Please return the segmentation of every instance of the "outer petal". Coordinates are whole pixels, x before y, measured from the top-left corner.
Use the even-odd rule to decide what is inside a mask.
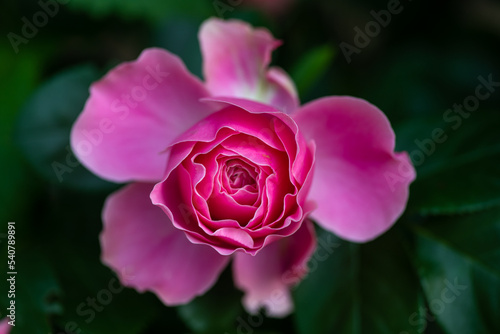
[[[184,233],[174,228],[165,214],[151,203],[149,196],[153,185],[136,183],[125,187],[112,195],[107,199],[103,213],[104,229],[100,237],[103,254],[102,261],[117,272],[123,284],[134,288],[142,292],[146,290],[154,292],[166,305],[175,305],[189,302],[196,296],[204,293],[213,285],[230,259],[220,255],[210,247],[203,245],[196,245],[189,242]]]
[[[208,88],[213,95],[222,96],[245,98],[270,104],[284,112],[291,112],[297,108],[298,100],[295,87],[291,79],[283,70],[276,68],[268,69],[272,51],[281,44],[265,29],[254,29],[249,25],[240,21],[225,21],[218,19],[208,19],[201,28],[199,36],[204,62],[204,74]]]
[[[345,239],[358,242],[369,241],[389,229],[404,210],[407,202],[409,185],[415,178],[415,172],[406,153],[394,154],[395,135],[385,115],[376,107],[362,99],[350,97],[328,97],[313,102],[303,107],[293,116],[306,138],[314,139],[317,145],[315,173],[308,199],[317,201],[318,209],[311,214],[320,225]]]
[[[9,334],[12,328],[13,327],[8,324],[9,318],[4,318],[4,319],[0,321],[0,334]]]
[[[269,316],[283,317],[291,313],[293,309],[293,304],[290,292],[290,287],[298,282],[307,272],[307,262],[312,255],[316,244],[316,240],[312,223],[306,220],[298,231],[291,236],[279,240],[267,246],[260,252],[254,256],[239,252],[234,254],[233,273],[235,285],[246,293],[242,302],[249,313],[257,313],[260,307],[265,307]]]
[[[208,95],[201,82],[189,73],[179,58],[161,49],[149,49],[144,51],[136,61],[122,64],[112,70],[102,79],[91,86],[89,98],[82,113],[74,124],[71,135],[71,142],[74,152],[84,165],[101,177],[118,182],[135,181],[157,181],[162,178],[166,163],[166,155],[162,153],[174,138],[210,113],[210,108],[204,103],[199,102],[199,99]]]

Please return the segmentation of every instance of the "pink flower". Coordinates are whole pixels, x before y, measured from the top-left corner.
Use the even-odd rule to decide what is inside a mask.
[[[116,182],[133,182],[108,197],[103,212],[104,229],[101,236],[103,262],[116,271],[123,283],[140,291],[151,290],[168,306],[186,303],[209,290],[232,258],[235,285],[245,292],[243,303],[251,313],[264,306],[270,316],[284,316],[293,310],[289,289],[307,273],[306,266],[316,244],[311,218],[324,228],[349,241],[365,242],[377,237],[392,226],[406,206],[409,185],[416,175],[406,153],[394,153],[395,136],[387,119],[379,109],[363,100],[351,97],[327,97],[300,107],[293,82],[283,70],[269,66],[272,50],[280,45],[267,30],[253,28],[242,22],[211,19],[203,24],[199,35],[204,59],[205,83],[188,73],[180,59],[166,51],[158,49],[146,49],[136,61],[119,65],[91,87],[90,96],[72,131],[71,138],[73,150],[85,166],[101,177]],[[284,274],[294,272],[294,280],[284,279]]]
[[[237,250],[254,256],[267,245],[285,236],[290,236],[299,230],[307,212],[313,205],[306,205],[306,196],[310,186],[314,147],[307,145],[296,124],[289,116],[267,105],[234,98],[217,98],[221,109],[211,114],[173,141],[169,149],[170,155],[165,175],[165,180],[157,184],[151,194],[152,203],[163,209],[175,227],[183,231],[192,243],[210,245],[222,255],[231,255]]]
[[[9,318],[4,318],[4,319],[0,321],[0,334],[9,334],[12,328],[12,326],[8,324],[9,320]]]

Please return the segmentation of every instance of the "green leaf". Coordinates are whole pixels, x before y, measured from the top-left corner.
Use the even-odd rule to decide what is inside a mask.
[[[478,211],[500,204],[500,169],[496,166],[500,165],[500,134],[497,130],[500,119],[500,112],[492,112],[478,111],[465,118],[457,119],[451,124],[436,127],[414,138],[414,146],[408,149],[410,155],[417,168],[417,179],[411,189],[409,209],[422,214],[443,214],[464,213]],[[442,130],[443,134],[438,137],[433,137],[432,132]]]
[[[197,298],[188,304],[177,308],[180,316],[194,333],[221,333],[232,330],[238,326],[237,318],[244,314],[241,303],[242,293],[236,290],[231,282],[230,270],[226,270],[220,278],[215,286],[206,294]]]
[[[500,208],[496,207],[480,213],[449,217],[435,217],[430,219],[421,226],[414,227],[419,236],[417,244],[417,253],[421,279],[427,298],[430,310],[449,334],[486,333],[495,333],[500,332],[500,326],[497,317],[500,312],[500,243]]]
[[[500,311],[500,282],[499,275],[490,272],[479,268],[473,268],[472,273],[472,286],[475,292],[475,302],[478,307],[477,311],[481,317],[482,322],[484,323],[484,327],[487,328],[489,333],[500,333],[500,325],[498,321],[498,315]]]
[[[500,208],[496,208],[476,214],[448,217],[438,217],[431,219],[422,226],[415,228],[419,236],[417,246],[417,253],[421,279],[428,301],[430,310],[449,334],[488,333],[496,333],[500,331],[500,326],[497,320],[497,316],[500,312],[500,243]]]
[[[420,274],[423,288],[426,294],[428,306],[425,309],[426,318],[431,322],[437,320],[449,334],[487,333],[479,318],[477,310],[477,306],[474,300],[474,296],[468,264],[459,255],[448,248],[441,243],[423,237],[418,240],[419,254],[418,252]]]
[[[500,208],[496,207],[489,210],[474,214],[455,215],[448,217],[433,217],[429,219],[421,226],[414,226],[415,230],[420,234],[431,238],[444,245],[460,253],[469,260],[477,264],[482,266],[487,270],[495,272],[500,276]]]
[[[302,58],[295,66],[291,72],[291,76],[295,83],[300,96],[305,96],[313,86],[325,73],[333,61],[335,55],[335,51],[332,46],[327,44],[316,48],[310,51],[302,57]]]
[[[81,111],[89,94],[88,89],[91,83],[100,77],[99,71],[91,66],[81,66],[66,71],[54,77],[39,88],[25,105],[19,117],[16,132],[16,139],[22,151],[28,160],[41,175],[54,184],[86,190],[109,190],[115,188],[114,184],[104,181],[91,173],[82,166],[71,151],[69,142],[71,127]]]
[[[309,265],[311,270],[307,277],[299,286],[295,294],[296,306],[296,320],[299,334],[348,333],[398,333],[406,331],[413,333],[415,329],[410,322],[413,314],[418,315],[420,297],[418,280],[411,267],[399,235],[396,231],[391,231],[375,241],[362,245],[341,241],[326,231],[320,231],[318,238],[340,244],[330,255],[319,242],[318,248]]]

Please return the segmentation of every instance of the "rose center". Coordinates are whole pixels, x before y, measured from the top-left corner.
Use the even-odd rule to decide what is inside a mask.
[[[242,188],[248,185],[255,185],[256,183],[255,179],[250,175],[249,171],[241,166],[235,165],[237,166],[232,166],[228,167],[227,171],[226,171],[230,186],[233,188]]]

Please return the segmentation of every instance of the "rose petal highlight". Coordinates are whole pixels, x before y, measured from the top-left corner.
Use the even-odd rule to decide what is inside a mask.
[[[380,235],[390,228],[405,209],[408,198],[408,187],[415,177],[415,172],[406,154],[394,154],[395,135],[385,115],[376,107],[362,99],[350,97],[329,97],[311,102],[300,109],[293,117],[306,137],[314,140],[317,148],[314,177],[308,199],[316,201],[318,207],[312,214],[319,224],[328,230],[347,240],[358,242],[366,242]],[[397,182],[391,181],[390,176],[397,177]]]
[[[208,19],[201,27],[199,37],[203,58],[203,69],[207,87],[212,95],[245,98],[270,104],[284,112],[291,113],[297,108],[299,104],[295,87],[293,82],[283,70],[276,68],[268,69],[272,51],[281,44],[265,29],[254,29],[248,24],[237,20],[227,21],[216,19]]]
[[[90,89],[90,96],[82,112],[75,123],[71,133],[71,145],[78,159],[93,172],[103,178],[116,182],[139,181],[153,182],[161,179],[166,165],[167,155],[163,152],[173,139],[182,133],[198,121],[211,113],[210,107],[198,100],[209,95],[198,79],[189,73],[180,59],[166,51],[159,49],[146,49],[136,61],[120,64],[99,81],[93,84]]]

